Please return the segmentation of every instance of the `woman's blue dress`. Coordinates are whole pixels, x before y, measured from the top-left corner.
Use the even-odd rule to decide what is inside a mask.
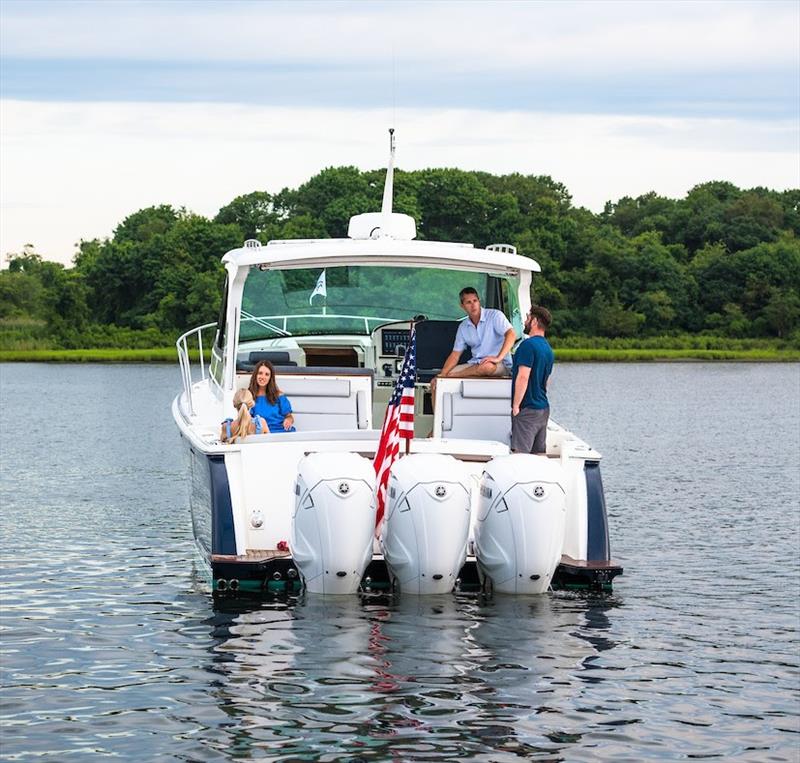
[[[293,425],[289,430],[284,430],[283,422],[286,416],[292,413],[292,408],[288,398],[284,395],[279,396],[276,403],[270,403],[265,395],[260,395],[256,397],[254,406],[251,410],[251,415],[261,415],[266,420],[270,433],[281,433],[286,431],[297,431]]]

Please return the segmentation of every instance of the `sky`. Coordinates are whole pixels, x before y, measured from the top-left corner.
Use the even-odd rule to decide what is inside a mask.
[[[400,2],[295,2],[68,0],[0,0],[0,259],[30,243],[43,257],[69,264],[81,239],[108,238],[124,218],[147,205],[170,204],[210,217],[239,194],[298,186],[327,166],[384,167],[388,156],[388,127],[396,127],[397,167],[408,170],[437,167],[550,176],[567,187],[575,204],[599,213],[607,202],[652,191],[678,199],[698,183],[724,179],[744,188],[764,186],[778,190],[800,187],[800,2],[794,0],[564,2],[499,0]]]

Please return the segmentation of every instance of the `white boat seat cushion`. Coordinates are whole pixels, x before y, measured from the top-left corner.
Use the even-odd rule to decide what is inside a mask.
[[[296,378],[284,375],[279,381],[280,389],[291,401],[296,427],[299,431],[349,430],[366,429],[368,425],[367,405],[369,404],[366,393],[362,390],[355,391],[348,379],[309,378]]]
[[[350,381],[345,379],[328,379],[320,377],[309,379],[304,379],[287,376],[279,380],[280,390],[290,398],[302,396],[311,397],[348,398],[350,394]]]
[[[442,437],[449,438],[494,440],[506,444],[510,443],[511,422],[510,403],[511,380],[504,379],[480,380],[462,380],[458,392],[452,393],[445,392],[442,396]]]
[[[461,396],[465,398],[500,399],[509,401],[509,411],[510,409],[511,381],[508,379],[466,379],[461,382]]]

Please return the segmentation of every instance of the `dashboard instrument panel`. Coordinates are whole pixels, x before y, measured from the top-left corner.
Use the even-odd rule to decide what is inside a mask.
[[[383,328],[381,335],[381,350],[380,354],[383,356],[403,356],[410,340],[410,329],[390,328]]]

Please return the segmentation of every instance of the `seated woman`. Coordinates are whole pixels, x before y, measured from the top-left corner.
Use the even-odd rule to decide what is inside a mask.
[[[287,397],[283,395],[277,385],[274,368],[268,360],[263,360],[258,362],[252,374],[249,389],[256,403],[251,412],[264,418],[271,433],[296,431],[294,425],[294,419],[291,405]]]
[[[226,419],[222,424],[220,438],[221,442],[235,442],[244,437],[251,434],[260,434],[267,431],[267,424],[263,417],[251,414],[250,410],[254,405],[253,397],[249,389],[239,389],[234,396],[233,405],[237,412],[237,419]]]

